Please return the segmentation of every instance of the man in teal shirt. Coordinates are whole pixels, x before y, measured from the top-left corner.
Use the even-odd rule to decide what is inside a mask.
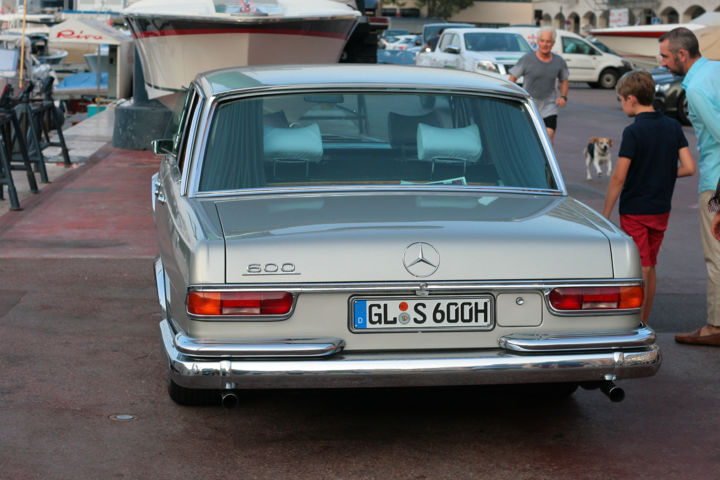
[[[700,55],[698,41],[695,35],[688,28],[678,27],[660,37],[660,55],[664,66],[677,75],[685,75],[682,85],[685,90],[689,109],[689,117],[693,125],[698,142],[700,182],[699,187],[700,203],[701,236],[708,273],[707,300],[707,324],[693,332],[686,334],[679,334],[674,337],[680,343],[720,346],[720,242],[714,239],[711,225],[714,215],[708,208],[708,203],[714,192],[720,178],[720,62],[708,60]]]

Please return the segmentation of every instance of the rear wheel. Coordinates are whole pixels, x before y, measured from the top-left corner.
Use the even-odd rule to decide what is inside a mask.
[[[168,386],[168,394],[175,403],[185,406],[210,406],[219,405],[221,397],[217,390],[193,389],[186,388],[178,385],[173,381],[169,379]]]
[[[677,118],[680,123],[687,126],[691,125],[689,118],[689,112],[687,99],[684,92],[679,95],[677,105]]]
[[[619,75],[616,69],[608,68],[602,71],[598,79],[598,83],[601,88],[608,89],[612,89],[616,86],[619,76]]]

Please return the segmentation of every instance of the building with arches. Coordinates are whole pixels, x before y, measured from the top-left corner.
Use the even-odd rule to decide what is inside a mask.
[[[612,10],[627,8],[627,25],[643,25],[655,23],[677,23],[688,22],[706,12],[716,11],[720,12],[720,1],[715,0],[566,0],[558,1],[543,1],[534,3],[534,18],[536,25],[549,25],[581,34],[585,34],[594,28],[602,28],[610,26],[610,14]]]
[[[489,27],[522,24],[532,24],[540,26],[550,25],[557,28],[569,30],[579,34],[585,34],[593,28],[602,28],[610,26],[610,12],[615,9],[628,8],[627,25],[641,25],[655,23],[678,23],[687,22],[706,12],[716,11],[720,12],[720,0],[556,0],[542,1],[522,0],[475,0],[471,6],[459,12],[448,20],[455,22],[467,22]],[[381,1],[383,6],[394,6],[401,10],[392,0]],[[425,8],[417,8],[413,10],[426,14]],[[403,2],[407,6],[415,2]]]

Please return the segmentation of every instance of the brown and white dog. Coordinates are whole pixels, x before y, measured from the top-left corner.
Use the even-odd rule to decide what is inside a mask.
[[[602,172],[601,167],[604,165],[606,169],[606,173],[608,177],[611,175],[612,169],[611,155],[610,148],[612,147],[613,143],[612,139],[604,137],[591,137],[588,144],[585,149],[584,152],[586,162],[587,180],[591,180],[592,178],[590,167],[594,166],[597,175],[602,177]]]

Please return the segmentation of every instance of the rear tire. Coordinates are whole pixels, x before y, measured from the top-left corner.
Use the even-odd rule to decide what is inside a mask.
[[[171,399],[177,404],[185,406],[213,406],[220,405],[221,398],[218,390],[192,389],[180,386],[170,379],[168,382],[168,393]]]

